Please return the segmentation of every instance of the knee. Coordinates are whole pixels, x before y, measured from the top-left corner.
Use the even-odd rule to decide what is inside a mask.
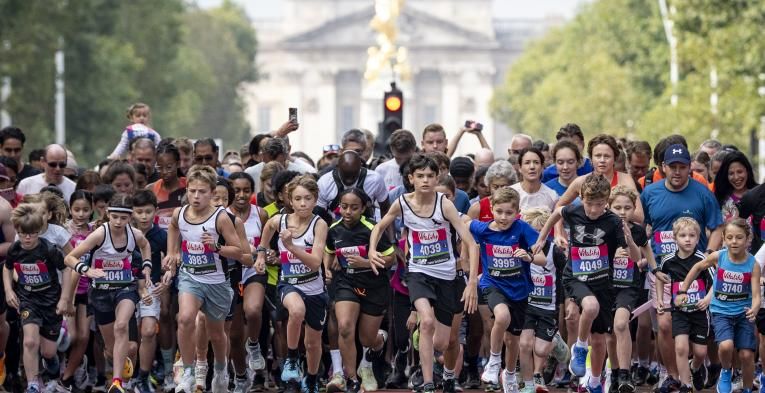
[[[222,328],[208,329],[208,334],[211,341],[218,341],[225,340],[226,338],[226,334],[225,330],[221,327]]]
[[[753,364],[754,360],[754,352],[750,350],[740,350],[738,353],[739,360],[742,365],[747,364]]]
[[[587,297],[582,300],[581,309],[582,307],[582,314],[595,315],[599,312],[600,305],[597,300],[593,297]]]
[[[338,328],[339,336],[344,340],[353,339],[354,333],[354,325],[351,321],[347,320],[339,320],[338,323]]]
[[[718,351],[722,353],[723,352],[730,353],[728,352],[733,352],[734,348],[734,344],[732,340],[727,340],[722,342],[718,343]]]
[[[179,329],[191,329],[196,323],[196,313],[191,314],[187,313],[183,313],[178,315],[177,321]]]
[[[510,322],[511,322],[509,313],[501,312],[495,314],[495,318],[494,323],[498,325],[498,326],[505,327],[509,326]]]
[[[289,307],[288,309],[289,319],[293,321],[303,321],[305,316],[305,307],[302,305],[295,305],[297,306]]]
[[[23,345],[25,350],[28,351],[33,351],[37,349],[39,344],[39,339],[34,339],[33,337],[25,336],[23,340]]]
[[[115,336],[122,335],[127,335],[128,333],[128,321],[115,321],[113,326],[114,334]]]
[[[534,340],[533,336],[531,337],[524,337],[522,336],[519,343],[519,348],[522,353],[532,353],[534,346],[533,344]]]
[[[433,340],[433,347],[435,351],[444,352],[448,349],[449,345],[449,338],[448,336],[442,337],[435,336]]]
[[[620,320],[616,320],[615,319],[613,328],[615,333],[620,334],[625,333],[629,331],[629,324],[627,320],[618,319]]]
[[[425,315],[421,316],[419,325],[419,329],[421,334],[432,334],[435,329],[435,318],[432,314],[430,315]]]
[[[149,340],[153,339],[156,335],[156,325],[147,323],[143,323],[141,329],[141,336],[142,340]]]

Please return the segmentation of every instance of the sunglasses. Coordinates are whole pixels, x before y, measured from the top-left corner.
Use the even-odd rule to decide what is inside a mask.
[[[215,157],[211,155],[207,155],[205,156],[195,156],[194,159],[197,162],[203,162],[214,161],[215,159]]]
[[[67,163],[65,162],[47,162],[47,164],[50,168],[54,168],[58,167],[60,169],[64,169],[67,167]]]
[[[339,151],[340,149],[340,145],[336,144],[329,144],[323,146],[323,152]]]

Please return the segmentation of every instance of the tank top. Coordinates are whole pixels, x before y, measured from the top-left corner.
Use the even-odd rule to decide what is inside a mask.
[[[491,208],[490,197],[485,197],[479,200],[479,215],[478,220],[481,222],[489,222],[493,220],[493,214]]]
[[[91,254],[91,266],[97,269],[101,269],[105,272],[105,277],[94,279],[91,282],[93,287],[97,289],[103,289],[107,290],[123,288],[132,284],[135,280],[132,268],[132,254],[136,247],[136,243],[132,227],[129,225],[125,227],[127,237],[126,246],[118,249],[114,245],[108,222],[101,225],[104,229],[104,239],[101,245],[95,248]]]
[[[728,254],[728,249],[719,251],[718,266],[713,278],[713,295],[709,310],[713,313],[717,313],[727,315],[737,315],[743,313],[747,307],[751,307],[752,290],[751,281],[751,273],[756,262],[754,258],[751,254],[747,254],[747,260],[743,263],[735,263],[730,260]]]
[[[80,243],[82,243],[93,230],[92,224],[90,222],[87,226],[87,234],[82,233],[72,234],[70,241],[72,248],[76,248]],[[81,274],[80,280],[78,281],[76,293],[78,295],[82,295],[87,294],[90,280],[87,276]],[[86,265],[90,266],[91,253],[85,253],[80,257],[80,261]]]
[[[251,204],[249,216],[247,218],[243,223],[245,228],[245,233],[249,244],[252,248],[260,246],[260,241],[262,230],[262,226],[259,213],[261,208],[256,205]],[[242,266],[242,277],[241,281],[244,283],[251,277],[257,274],[256,268],[252,267]],[[228,211],[233,213],[229,207]]]
[[[218,208],[206,219],[200,223],[190,223],[184,218],[189,205],[182,206],[179,216],[179,226],[181,237],[181,270],[187,273],[195,281],[205,284],[219,284],[227,281],[225,268],[218,253],[211,247],[202,242],[202,233],[209,233],[216,243],[220,237],[216,223],[218,215],[224,212],[223,208]]]
[[[423,217],[416,215],[409,205],[404,195],[399,196],[399,201],[402,211],[402,221],[404,226],[408,228],[407,240],[408,256],[408,271],[414,273],[422,273],[442,280],[454,280],[456,273],[456,261],[452,242],[451,225],[446,219],[443,214],[442,202],[445,197],[443,193],[437,193],[433,211],[429,217]]]
[[[533,286],[531,293],[529,293],[528,302],[529,305],[540,309],[552,311],[556,310],[556,269],[553,257],[554,248],[552,243],[548,243],[548,250],[546,254],[546,266],[539,266],[535,264],[530,264],[531,279]]]
[[[280,256],[281,270],[281,275],[280,280],[282,284],[288,284],[293,286],[309,296],[324,293],[324,285],[322,277],[319,271],[315,271],[311,269],[306,265],[296,256],[286,248],[280,236],[278,246]],[[312,253],[312,249],[314,241],[316,222],[321,219],[318,215],[314,215],[306,229],[301,235],[292,238],[293,245],[303,249],[308,253]],[[279,232],[287,229],[287,220],[288,214],[283,214],[280,218]]]

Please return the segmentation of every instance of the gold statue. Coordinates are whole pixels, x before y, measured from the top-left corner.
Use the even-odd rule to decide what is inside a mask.
[[[364,77],[368,80],[373,80],[378,78],[382,70],[386,67],[392,66],[393,72],[397,74],[401,79],[409,79],[411,71],[407,62],[407,53],[405,48],[396,46],[396,42],[398,33],[397,20],[403,6],[405,0],[376,0],[375,5],[375,15],[370,22],[370,27],[377,32],[376,40],[378,44],[367,49],[368,57]]]

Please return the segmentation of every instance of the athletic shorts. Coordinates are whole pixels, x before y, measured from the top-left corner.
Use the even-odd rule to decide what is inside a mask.
[[[463,270],[458,270],[456,276],[454,280],[454,287],[455,303],[458,307],[454,314],[462,314],[464,310],[464,301],[462,301],[462,297],[467,286],[465,274]]]
[[[138,314],[140,318],[146,318],[151,317],[156,319],[159,321],[160,318],[161,300],[159,296],[155,296],[157,297],[152,297],[152,304],[147,305],[141,300],[139,300],[137,305],[138,309]]]
[[[758,312],[756,321],[758,333],[761,335],[765,335],[765,309],[761,308]]]
[[[21,325],[33,324],[39,326],[40,335],[44,338],[51,341],[56,341],[59,336],[63,318],[55,312],[56,306],[49,307],[45,307],[32,303],[22,302],[20,305],[20,315]]]
[[[257,283],[265,287],[267,283],[268,276],[264,273],[265,274],[260,274],[252,275],[242,282],[243,286],[245,287],[250,284]]]
[[[523,326],[523,330],[531,329],[534,330],[535,337],[548,342],[552,341],[554,336],[557,331],[557,314],[555,310],[545,310],[532,306],[528,306],[526,310]]]
[[[510,300],[500,289],[493,287],[488,287],[483,290],[485,291],[489,308],[493,313],[496,306],[500,304],[506,304],[509,310],[511,319],[510,323],[506,331],[516,336],[520,336],[525,324],[525,316],[528,308],[527,305],[528,300],[524,299],[519,301]]]
[[[599,310],[598,314],[593,322],[591,329],[591,333],[600,334],[608,334],[612,331],[613,325],[613,300],[610,291],[606,290],[593,290],[586,284],[575,279],[564,281],[565,290],[567,297],[573,299],[579,307],[581,313],[581,304],[583,299],[588,296],[594,296],[599,304]]]
[[[613,312],[621,308],[627,309],[630,313],[639,305],[638,300],[640,296],[640,290],[631,286],[630,288],[612,288],[612,299],[614,299]]]
[[[372,316],[380,316],[384,315],[390,303],[391,290],[386,276],[376,276],[380,279],[375,280],[374,285],[370,286],[358,286],[354,281],[352,275],[344,272],[337,272],[335,283],[335,294],[334,302],[348,301],[360,304],[361,313]],[[364,275],[369,273],[360,273]]]
[[[706,345],[710,330],[709,319],[708,315],[706,311],[684,312],[680,311],[672,311],[672,336],[674,337],[680,335],[688,335],[690,342],[701,345]]]
[[[202,303],[201,310],[209,319],[216,321],[224,321],[229,312],[233,295],[233,291],[229,282],[227,281],[215,284],[207,284],[198,282],[193,279],[189,273],[181,271],[179,275],[179,279],[178,284],[179,294],[188,293],[196,297]]]
[[[229,322],[233,320],[234,316],[237,306],[243,303],[243,297],[241,293],[238,284],[236,288],[232,287],[233,294],[228,313],[226,316],[225,321]]]
[[[133,284],[124,288],[118,289],[102,289],[90,288],[88,294],[89,301],[93,308],[96,325],[107,325],[113,323],[116,319],[116,309],[118,304],[124,300],[132,301],[135,305],[139,302],[139,298],[137,284]]]
[[[327,320],[329,299],[326,293],[323,293],[315,295],[305,295],[301,290],[290,284],[280,284],[278,288],[280,295],[280,300],[283,300],[290,293],[296,293],[303,299],[305,310],[304,320],[307,326],[317,331],[322,331]]]
[[[478,305],[484,305],[488,306],[488,299],[487,299],[485,291],[479,287],[477,289]]]
[[[268,308],[272,321],[286,321],[288,318],[288,312],[283,306],[280,298],[278,289],[276,285],[267,284],[265,290],[265,303],[264,305]]]
[[[734,348],[738,350],[745,349],[756,350],[757,344],[754,323],[747,320],[745,312],[737,315],[728,315],[716,313],[712,313],[712,324],[715,334],[715,341],[718,343],[731,339],[734,343]]]
[[[451,326],[453,316],[459,307],[456,303],[454,294],[455,290],[454,280],[445,280],[436,278],[423,273],[415,272],[409,272],[407,275],[407,284],[409,292],[410,301],[414,307],[415,301],[422,298],[428,299],[433,309],[437,321],[446,326]]]

